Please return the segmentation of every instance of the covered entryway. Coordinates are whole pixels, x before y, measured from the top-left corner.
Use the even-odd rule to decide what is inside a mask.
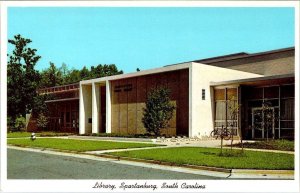
[[[283,139],[281,138],[290,139],[294,139],[295,129],[295,83],[294,74],[289,75],[280,75],[268,77],[263,77],[217,83],[213,84],[214,88],[215,116],[214,115],[215,123],[215,128],[221,127],[221,125],[228,125],[228,120],[230,120],[228,105],[230,97],[227,93],[235,87],[239,89],[235,91],[239,109],[238,108],[239,113],[237,118],[239,135],[244,139]]]

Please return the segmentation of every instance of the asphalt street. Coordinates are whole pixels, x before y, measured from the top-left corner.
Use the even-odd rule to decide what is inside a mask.
[[[215,177],[195,174],[171,171],[138,166],[119,164],[115,162],[104,160],[93,160],[82,158],[77,158],[69,156],[54,155],[43,153],[25,151],[12,149],[8,149],[7,171],[8,179],[173,179],[177,180],[184,179],[218,179]]]

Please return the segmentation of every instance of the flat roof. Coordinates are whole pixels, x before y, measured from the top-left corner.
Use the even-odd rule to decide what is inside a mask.
[[[237,84],[246,84],[251,85],[256,84],[260,84],[272,81],[277,81],[279,84],[280,80],[284,81],[291,80],[295,78],[295,74],[285,74],[283,75],[278,75],[268,76],[252,78],[242,79],[232,80],[228,81],[216,82],[210,82],[210,85],[213,86],[221,86]]]
[[[289,48],[285,48],[273,50],[261,52],[250,54],[244,52],[235,54],[227,55],[216,57],[209,58],[197,60],[192,61],[194,62],[198,62],[207,64],[224,61],[233,60],[244,58],[254,57],[264,55],[272,54],[280,52],[290,51],[295,50],[295,47],[287,47]]]
[[[129,78],[134,77],[147,75],[161,73],[165,72],[174,71],[178,70],[187,69],[191,66],[192,62],[187,62],[189,63],[184,63],[177,65],[165,67],[156,68],[152,69],[129,73],[116,75],[104,77],[93,79],[86,80],[80,81],[80,84],[90,84],[94,82],[98,82],[99,83],[104,82],[108,80],[113,80]]]
[[[235,60],[247,58],[255,57],[259,56],[268,55],[281,52],[291,51],[295,50],[295,47],[290,47],[286,48],[278,49],[267,51],[254,53],[250,53],[242,52],[225,55],[214,57],[207,58],[194,60],[188,62],[193,62],[205,64],[210,64],[220,62]],[[178,63],[174,64],[166,65],[165,67],[169,66],[183,64],[181,63]]]

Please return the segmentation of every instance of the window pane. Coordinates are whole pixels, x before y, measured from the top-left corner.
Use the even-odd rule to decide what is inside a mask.
[[[237,89],[235,88],[230,88],[228,89],[227,90],[227,100],[234,100],[235,99],[236,101],[237,97]]]
[[[264,90],[264,97],[267,98],[279,98],[279,87],[277,86],[275,87],[265,87]]]
[[[216,120],[226,120],[226,106],[225,101],[218,101],[214,104],[216,104]]]
[[[214,90],[215,100],[225,100],[225,89],[216,89]]]
[[[286,86],[281,86],[281,98],[289,97],[293,97],[295,96],[294,91],[295,93],[294,88],[295,90],[294,86],[296,85],[284,85]]]
[[[294,120],[294,99],[282,99],[281,102],[281,119],[284,120]]]
[[[237,119],[238,111],[238,105],[237,100],[233,100],[229,101],[228,99],[227,104],[227,119],[230,120],[235,120]]]
[[[249,88],[248,87],[247,92],[246,98],[251,99],[262,99],[263,97],[263,89],[261,88]]]

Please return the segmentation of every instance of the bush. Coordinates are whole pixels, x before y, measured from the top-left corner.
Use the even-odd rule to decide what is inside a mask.
[[[175,110],[175,106],[171,104],[170,97],[169,99],[170,90],[164,87],[157,87],[159,88],[152,89],[148,94],[146,104],[146,108],[144,108],[144,116],[142,119],[144,126],[149,134],[155,134],[156,136],[160,135],[160,129],[168,127],[168,123],[169,121],[173,116],[173,111]]]
[[[12,118],[8,116],[7,119],[7,132],[13,132],[15,130],[14,127],[14,122]]]
[[[25,131],[26,129],[26,121],[25,117],[21,116],[17,117],[15,120],[14,129],[18,131]]]
[[[42,130],[44,130],[47,126],[48,122],[48,118],[42,113],[40,113],[37,119],[37,127]]]

